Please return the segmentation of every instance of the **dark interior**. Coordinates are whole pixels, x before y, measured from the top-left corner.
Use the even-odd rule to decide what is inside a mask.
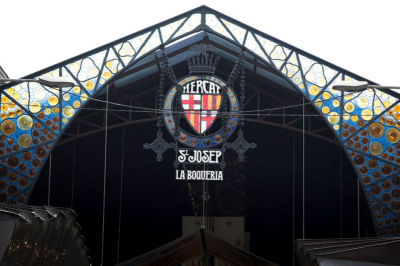
[[[207,188],[210,198],[206,205],[206,216],[245,216],[245,231],[251,233],[250,251],[279,265],[288,265],[292,263],[292,249],[293,239],[303,238],[303,175],[302,106],[292,108],[273,110],[245,117],[244,136],[248,141],[258,144],[256,149],[247,151],[244,162],[238,161],[236,152],[228,150],[225,156],[226,166],[223,182],[207,182]],[[111,105],[108,120],[104,265],[112,265],[117,263],[120,204],[122,190],[120,262],[136,257],[181,236],[182,232],[182,216],[202,215],[202,181],[191,181],[175,180],[174,151],[168,150],[164,155],[163,162],[157,162],[155,152],[143,148],[143,144],[153,142],[156,137],[156,114],[149,112],[127,112],[127,107]],[[60,207],[71,207],[76,212],[94,265],[100,265],[102,238],[105,131],[105,103],[93,101],[78,114],[52,153],[51,194],[50,205]],[[357,237],[357,177],[350,162],[324,118],[320,116],[305,116],[305,238],[328,238]],[[277,73],[260,59],[246,52],[246,89],[245,110],[269,109],[302,104],[302,95]],[[157,108],[157,92],[160,75],[160,50],[144,58],[117,77],[109,87],[109,102],[152,108]],[[216,46],[221,56],[215,74],[227,81],[241,49],[214,35],[201,32],[167,47],[166,51],[178,79],[188,74],[188,67],[184,57],[188,48],[195,43],[207,43]],[[47,205],[49,175],[49,159],[39,178],[30,201],[31,205]],[[360,200],[361,237],[376,235],[365,197],[361,193]],[[319,115],[312,105],[305,107],[305,115]],[[165,141],[171,142],[172,138],[163,127]],[[121,169],[123,148],[123,183],[121,191]],[[168,80],[163,87],[166,92],[172,84]],[[104,90],[97,98],[105,100],[106,96]],[[239,85],[237,80],[234,87],[237,94]],[[236,133],[230,140],[236,139]]]

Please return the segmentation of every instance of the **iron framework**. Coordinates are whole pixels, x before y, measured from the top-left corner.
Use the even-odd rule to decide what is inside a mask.
[[[168,20],[27,76],[24,78],[35,78],[43,75],[72,77],[76,83],[76,87],[57,90],[25,83],[19,84],[7,84],[2,86],[2,126],[7,120],[18,124],[17,119],[23,115],[31,117],[36,128],[25,129],[20,127],[3,139],[5,149],[0,157],[1,161],[1,175],[5,191],[0,193],[0,201],[21,204],[27,203],[45,162],[61,137],[77,115],[87,104],[87,100],[96,98],[103,89],[110,88],[115,80],[125,77],[135,72],[134,66],[148,55],[178,40],[198,32],[204,31],[243,49],[256,58],[260,67],[268,66],[268,71],[279,75],[308,100],[324,118],[329,128],[337,136],[337,140],[328,140],[342,146],[359,177],[366,198],[370,203],[370,211],[375,220],[376,233],[382,236],[400,236],[396,231],[400,208],[398,188],[400,184],[398,173],[398,163],[400,159],[400,147],[397,143],[400,133],[397,129],[400,124],[397,114],[400,110],[398,94],[389,91],[385,93],[375,89],[355,94],[345,94],[334,91],[330,86],[338,80],[367,80],[361,77],[334,65],[205,6],[202,6]],[[22,135],[28,135],[35,142],[26,148],[14,147]],[[273,124],[262,119],[264,113],[260,112],[257,118],[245,118],[245,120],[290,128],[289,123]],[[125,121],[119,126],[157,120],[156,116],[150,113],[150,117],[141,121]],[[378,127],[382,134],[372,136],[368,130],[372,127]],[[371,151],[371,143],[383,150],[373,155]],[[35,155],[40,162],[32,163],[32,156],[23,154],[28,152]],[[83,135],[79,132],[63,143]],[[254,97],[268,92],[259,89]],[[323,138],[314,132],[306,133]],[[96,131],[102,131],[105,127],[98,127]]]

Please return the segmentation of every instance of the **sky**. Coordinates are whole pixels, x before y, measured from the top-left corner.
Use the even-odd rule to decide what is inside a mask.
[[[144,1],[110,0],[106,1],[102,0],[91,1],[87,0],[49,1],[49,0],[26,1],[15,0],[11,1],[1,0],[0,31],[0,65],[6,72],[10,78],[19,78],[80,54],[202,5],[208,6],[272,36],[350,71],[382,85],[400,86],[400,39],[399,0],[372,1],[368,0],[332,0],[279,0],[274,1],[264,0],[227,1],[223,0],[202,1],[160,0]]]

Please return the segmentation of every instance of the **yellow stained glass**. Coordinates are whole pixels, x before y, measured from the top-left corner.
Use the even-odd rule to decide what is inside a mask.
[[[387,108],[390,106],[390,103],[386,101],[383,103],[383,105],[386,109]]]
[[[19,117],[17,121],[17,126],[22,130],[29,130],[33,125],[33,120],[30,116],[26,115],[23,115]]]
[[[85,88],[88,90],[93,90],[95,86],[95,83],[91,80],[87,81],[85,84]]]
[[[4,95],[1,99],[1,100],[2,103],[6,103],[10,100],[5,96]]]
[[[314,96],[318,94],[319,90],[319,88],[317,86],[313,85],[311,87],[310,85],[309,91],[310,95],[313,95]]]
[[[338,129],[340,128],[338,124],[336,124],[332,127],[336,130],[340,130]]]
[[[297,84],[301,83],[302,79],[299,75],[295,75],[297,76],[294,76],[293,81],[296,85]]]
[[[13,97],[15,100],[19,100],[20,98],[20,94],[16,93],[13,95]]]
[[[14,108],[15,107],[15,103],[11,101],[8,103],[9,108]]]
[[[378,142],[372,142],[369,147],[369,150],[371,154],[376,155],[380,155],[382,153],[383,149],[382,145]]]
[[[103,78],[107,80],[108,79],[112,77],[110,76],[112,76],[110,72],[106,71],[107,72],[104,72],[102,76],[103,76]]]
[[[322,108],[322,113],[326,114],[329,113],[329,107],[325,106],[323,107]]]
[[[64,101],[68,101],[70,99],[70,95],[66,93],[66,94],[63,95],[63,99]]]
[[[29,105],[29,109],[32,113],[36,113],[40,111],[41,109],[41,104],[38,102],[33,102]]]
[[[345,96],[344,94],[344,99],[347,101],[351,99],[351,95],[350,94],[346,94]]]
[[[319,107],[323,106],[322,105],[322,101],[319,99],[318,98],[315,102],[315,105]]]
[[[330,93],[326,92],[324,92],[322,96],[324,98],[322,99],[326,99],[325,100],[330,98]]]
[[[353,103],[349,102],[345,104],[344,108],[346,112],[350,113],[354,111],[355,107]]]
[[[68,118],[63,118],[62,120],[63,124],[67,124],[68,122]]]
[[[85,101],[88,99],[88,95],[87,94],[83,94],[80,96],[80,100],[84,102]]]
[[[21,102],[22,105],[27,106],[28,104],[28,100],[27,99],[23,99]]]
[[[8,94],[10,95],[14,94],[14,89],[13,88],[9,88],[7,91]]]
[[[58,107],[54,107],[53,106],[52,111],[54,114],[58,114],[59,112],[59,108]]]
[[[44,111],[45,114],[47,115],[51,114],[51,109],[49,108],[45,108]]]
[[[381,113],[381,109],[379,108],[375,108],[374,111],[375,114],[379,115]]]
[[[64,110],[62,112],[65,117],[69,118],[73,116],[75,112],[75,110],[70,106],[68,106],[62,109]]]
[[[339,122],[340,118],[339,114],[335,112],[331,112],[329,115],[328,121],[332,124],[337,124]]]
[[[351,119],[354,123],[355,122],[358,120],[358,116],[357,115],[353,115],[352,117],[351,115]]]
[[[361,117],[362,119],[367,121],[372,119],[373,118],[373,114],[371,110],[367,109],[364,109],[361,113]]]
[[[56,96],[50,96],[48,99],[48,101],[49,105],[54,106],[58,104],[59,100]]]
[[[361,108],[366,108],[368,105],[368,99],[365,97],[359,97],[357,100],[357,105]]]
[[[70,66],[70,70],[73,72],[78,72],[80,68],[80,65],[79,64],[75,62],[76,63],[72,63]]]
[[[112,66],[112,61],[111,63],[110,61],[106,63],[106,66],[109,68],[113,67]]]
[[[75,101],[73,104],[74,108],[79,108],[81,106],[81,102],[79,101]]]
[[[81,92],[81,88],[79,86],[75,86],[73,89],[73,92],[77,94]]]
[[[332,103],[333,106],[335,107],[339,107],[340,106],[340,102],[338,100],[334,100]]]

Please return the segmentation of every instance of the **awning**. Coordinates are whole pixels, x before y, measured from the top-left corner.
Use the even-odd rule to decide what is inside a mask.
[[[295,251],[301,265],[330,266],[381,266],[400,265],[400,238],[355,238],[353,239],[327,239],[305,240],[296,240],[294,245]]]

